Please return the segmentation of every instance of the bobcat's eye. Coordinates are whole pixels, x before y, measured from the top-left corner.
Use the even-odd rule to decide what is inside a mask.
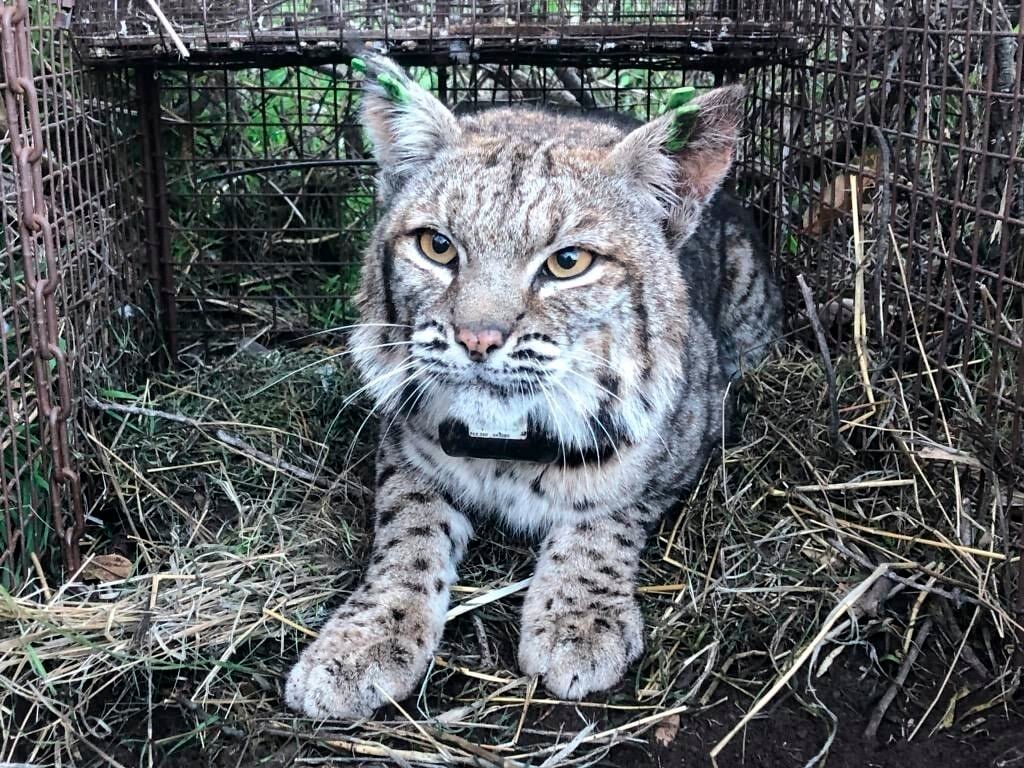
[[[457,250],[451,241],[443,235],[433,230],[425,229],[420,232],[417,237],[417,244],[422,254],[430,260],[442,265],[449,265],[457,257]]]
[[[549,256],[545,264],[545,268],[548,274],[557,279],[568,279],[581,275],[588,270],[595,260],[591,252],[579,248],[571,247],[560,250]]]

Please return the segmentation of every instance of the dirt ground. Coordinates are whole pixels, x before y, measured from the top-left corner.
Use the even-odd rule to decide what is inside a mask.
[[[875,703],[885,688],[876,677],[861,678],[847,667],[833,670],[817,690],[820,697],[838,719],[837,735],[823,764],[831,768],[1019,768],[1024,766],[1024,714],[1018,698],[1016,710],[993,710],[973,718],[964,715],[962,722],[928,737],[934,723],[945,713],[933,714],[917,739],[907,742],[906,735],[913,727],[915,713],[891,710],[874,742],[864,739],[863,732]],[[827,723],[813,716],[791,695],[749,725],[744,736],[739,737],[717,758],[719,767],[784,768],[804,766],[821,748],[827,737]],[[731,702],[721,708],[683,721],[676,739],[666,748],[653,749],[651,766],[697,768],[713,765],[708,756],[708,745],[714,744],[743,713]],[[928,704],[932,699],[922,692],[921,703]],[[951,697],[947,694],[940,699],[944,703]],[[635,764],[646,765],[639,756]],[[966,711],[970,704],[959,707]]]
[[[929,677],[935,683],[894,702],[873,742],[862,735],[872,710],[888,684],[873,674],[838,665],[815,683],[820,702],[836,717],[837,729],[828,753],[818,765],[834,768],[1024,768],[1024,697],[1010,698],[1010,704],[987,708],[978,697],[959,699],[954,710],[947,707],[953,693],[948,685],[918,737],[911,741],[906,740],[920,713],[933,699],[943,676],[940,669]],[[368,760],[339,748],[270,733],[265,724],[230,723],[206,733],[215,737],[204,744],[187,744],[187,734],[198,729],[205,717],[184,705],[186,690],[164,690],[167,706],[154,712],[152,751],[146,748],[145,728],[140,724],[135,734],[118,734],[108,745],[108,755],[122,765],[147,765],[149,753],[159,768],[288,768],[301,765],[403,765],[402,761]],[[823,749],[829,737],[829,718],[800,704],[809,702],[806,689],[800,697],[790,691],[754,720],[718,755],[717,768],[802,768]],[[680,717],[677,728],[651,728],[643,738],[619,743],[594,765],[621,768],[711,768],[710,750],[744,715],[750,703],[729,696],[706,709]],[[579,711],[566,705],[540,708],[523,729],[579,731],[581,721]],[[598,729],[615,725],[616,717],[595,717]],[[378,713],[379,718],[398,717],[397,711]],[[108,765],[99,757],[89,765]],[[481,760],[480,766],[504,764]],[[946,726],[933,732],[944,719]],[[282,724],[289,720],[283,711]]]

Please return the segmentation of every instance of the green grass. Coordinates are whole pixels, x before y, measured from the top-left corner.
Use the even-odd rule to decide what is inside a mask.
[[[10,556],[0,566],[0,586],[11,591],[22,583],[33,566],[30,555],[36,554],[42,563],[49,564],[49,552],[56,549],[57,543],[53,540],[49,506],[50,487],[42,457],[38,420],[10,425],[0,431],[0,466],[5,484],[17,477],[17,482],[8,498],[8,512],[12,533],[21,532],[21,542],[14,546]],[[8,550],[13,545],[8,539],[8,529],[0,516],[0,552]]]

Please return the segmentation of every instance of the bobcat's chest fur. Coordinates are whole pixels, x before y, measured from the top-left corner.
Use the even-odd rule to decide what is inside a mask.
[[[397,460],[407,462],[456,506],[471,514],[495,516],[514,528],[538,532],[627,509],[645,518],[658,514],[674,502],[683,488],[696,478],[721,427],[724,383],[714,346],[690,344],[684,374],[660,391],[641,390],[632,397],[642,400],[650,423],[639,441],[594,422],[586,427],[595,439],[600,435],[607,447],[600,455],[571,453],[548,463],[509,461],[451,456],[443,450],[437,439],[440,422],[445,415],[427,407],[412,414],[400,425],[392,445],[382,446],[382,452],[395,452]],[[625,418],[627,401],[608,397],[606,405],[611,416]],[[708,333],[702,317],[691,317],[691,327],[701,334]]]
[[[623,496],[635,497],[642,492],[652,452],[648,446],[622,446],[615,457],[601,462],[569,466],[561,461],[546,464],[448,456],[429,431],[405,428],[399,443],[401,451],[417,470],[435,482],[440,491],[451,498],[453,504],[470,512],[495,516],[514,528],[533,531],[546,531],[553,525],[609,513]]]

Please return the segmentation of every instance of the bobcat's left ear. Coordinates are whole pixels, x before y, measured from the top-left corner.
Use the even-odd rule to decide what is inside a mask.
[[[380,170],[378,175],[379,193],[385,201],[399,188],[406,177],[459,139],[460,129],[454,116],[440,101],[410,78],[401,67],[389,58],[374,53],[352,59],[352,70],[363,73],[361,118],[363,125],[369,135]]]
[[[746,90],[743,86],[729,86],[710,91],[692,100],[683,99],[672,104],[665,114],[632,131],[613,149],[606,162],[609,168],[628,177],[646,191],[666,210],[675,235],[681,241],[689,237],[698,224],[701,212],[721,185],[733,162]]]

